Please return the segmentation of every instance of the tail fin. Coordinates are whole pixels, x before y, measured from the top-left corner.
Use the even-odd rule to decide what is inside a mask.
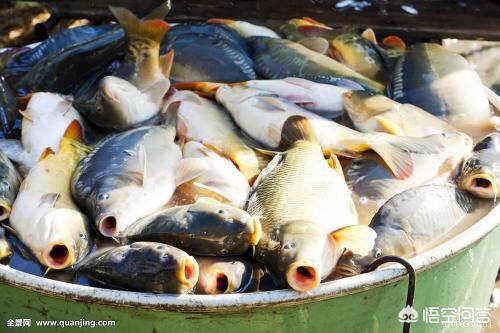
[[[144,17],[143,16],[143,20],[159,19],[163,20],[168,13],[170,12],[171,8],[171,2],[172,1],[168,0],[164,2],[159,6],[154,9],[148,14]]]
[[[285,149],[289,148],[292,144],[299,140],[304,140],[315,143],[319,142],[313,127],[308,119],[302,116],[295,115],[288,118],[285,122],[282,129],[281,136],[280,148]]]
[[[215,99],[215,95],[218,88],[224,83],[208,82],[185,82],[183,83],[177,83],[173,85],[176,89],[181,90],[190,90],[194,91],[200,95],[200,96],[208,98]]]
[[[149,19],[141,21],[132,12],[125,8],[109,6],[111,11],[124,30],[128,38],[130,39],[134,36],[139,36],[147,38],[160,43],[163,37],[170,27],[168,23],[160,19]]]
[[[411,137],[402,137],[379,133],[372,136],[367,136],[367,145],[381,157],[390,169],[394,176],[400,179],[405,179],[412,175],[414,166],[413,163],[412,154],[435,154],[441,152],[444,147],[430,137],[415,138]]]
[[[43,150],[44,151],[40,154],[39,161],[40,161],[51,155],[53,155],[56,153],[49,147],[48,147]]]

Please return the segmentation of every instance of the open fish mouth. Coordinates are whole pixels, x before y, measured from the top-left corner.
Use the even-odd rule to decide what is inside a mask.
[[[98,224],[98,229],[101,234],[106,237],[114,237],[118,235],[119,231],[118,224],[118,218],[112,215],[107,215],[100,219],[99,223]]]
[[[495,179],[491,175],[484,173],[479,173],[468,177],[464,185],[467,190],[483,198],[491,199],[496,198],[498,194],[498,190],[497,188]]]
[[[232,292],[233,290],[232,282],[230,277],[225,272],[221,271],[217,271],[212,274],[207,291],[211,294],[222,294]]]
[[[8,204],[4,201],[0,201],[0,221],[3,221],[9,218],[11,211],[11,205]]]
[[[59,241],[53,243],[49,245],[43,253],[43,257],[47,267],[54,269],[63,269],[68,267],[74,264],[75,260],[74,255],[74,251],[63,241]]]
[[[303,262],[299,262],[291,265],[289,267],[286,274],[286,279],[289,286],[295,290],[305,292],[316,288],[320,285],[321,276],[318,269],[314,266],[310,264]]]
[[[198,280],[199,274],[199,266],[196,260],[193,257],[189,256],[181,259],[180,267],[177,272],[177,277],[180,282],[185,285],[189,288],[191,288],[195,286]]]

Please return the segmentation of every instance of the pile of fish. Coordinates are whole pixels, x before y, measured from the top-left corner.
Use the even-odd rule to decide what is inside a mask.
[[[302,292],[317,288],[321,281],[362,273],[376,258],[385,255],[413,257],[452,237],[466,226],[467,218],[491,211],[500,188],[500,120],[495,114],[500,106],[499,97],[484,85],[465,58],[437,44],[406,45],[398,36],[388,36],[379,44],[373,30],[335,29],[309,18],[287,20],[276,31],[246,22],[223,19],[170,25],[163,20],[170,8],[165,3],[141,20],[125,8],[110,7],[119,25],[75,28],[58,34],[30,50],[21,50],[5,62],[0,83],[0,219],[0,258],[7,258],[20,247],[48,271],[60,270],[88,278],[91,284],[115,289],[161,293],[188,293],[217,294],[289,287]],[[104,239],[111,240],[112,246],[95,246]],[[262,287],[263,281],[271,281],[272,287]]]

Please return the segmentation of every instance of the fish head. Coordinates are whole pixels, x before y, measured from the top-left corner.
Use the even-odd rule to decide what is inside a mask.
[[[382,257],[383,253],[381,249],[375,246],[369,253],[368,255],[364,256],[357,254],[350,251],[346,251],[340,258],[331,276],[334,279],[338,279],[352,276],[357,275],[362,273],[376,260],[381,257]]]
[[[383,95],[370,93],[370,92],[357,90],[359,91],[353,91],[345,92],[342,97],[344,106],[350,118],[355,122],[364,122],[377,115],[396,109],[399,104],[396,102]]]
[[[202,262],[208,259],[201,259],[200,265],[201,271],[196,291],[208,294],[218,294],[231,293],[239,290],[246,281],[247,283],[251,279],[252,269],[250,266],[243,261],[227,258],[230,260],[219,259],[218,261],[205,264]]]
[[[54,209],[43,215],[38,225],[44,228],[38,232],[38,237],[32,248],[34,253],[42,264],[52,269],[63,269],[72,266],[87,254],[90,249],[90,244],[88,222],[85,216],[74,209],[60,208]]]
[[[96,227],[103,236],[110,237],[114,237],[129,224],[134,221],[134,214],[129,209],[135,205],[130,205],[130,200],[133,196],[132,193],[138,189],[132,186],[122,177],[113,177],[111,176],[104,179],[92,194],[92,207],[95,207],[95,214],[94,212]]]
[[[323,230],[315,224],[309,221],[303,220],[294,220],[281,225],[278,229],[274,230],[270,237],[272,246],[271,254],[273,263],[268,267],[272,267],[272,274],[285,281],[293,289],[299,291],[307,291],[318,287],[321,280],[331,272],[341,254],[336,249],[335,244],[331,237]]]
[[[494,199],[499,195],[498,190],[500,186],[500,156],[499,152],[486,149],[485,150],[475,151],[470,154],[464,161],[457,182],[460,187],[479,197],[489,199]]]
[[[139,90],[133,85],[127,81],[117,77],[111,76],[107,76],[101,80],[97,106],[92,115],[92,119],[97,123],[101,123],[106,124],[112,127],[120,128],[122,123],[126,123],[128,118],[132,116],[137,109],[137,103],[141,101],[141,95]]]
[[[186,217],[194,228],[206,229],[210,230],[208,237],[212,238],[212,240],[219,239],[219,243],[214,241],[210,242],[213,249],[206,248],[205,250],[216,255],[225,256],[231,253],[237,253],[257,244],[261,238],[262,232],[260,221],[258,217],[253,217],[245,211],[231,205],[222,203],[214,199],[206,197],[201,197],[188,209]]]

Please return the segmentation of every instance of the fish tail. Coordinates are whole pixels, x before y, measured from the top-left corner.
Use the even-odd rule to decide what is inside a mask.
[[[193,91],[197,93],[203,97],[208,97],[214,99],[217,91],[219,87],[223,85],[223,83],[211,82],[184,82],[180,83],[176,83],[172,85],[179,90],[189,90]]]
[[[295,115],[288,118],[285,122],[282,129],[280,146],[282,149],[286,149],[299,140],[303,140],[315,143],[319,142],[313,127],[308,119],[302,116]]]
[[[377,135],[372,136],[368,136],[368,144],[372,150],[376,152],[383,160],[394,175],[400,179],[405,179],[412,175],[414,168],[412,154],[435,154],[441,152],[443,147],[435,141],[428,137],[419,138],[395,136],[387,134],[381,136]]]
[[[129,40],[133,39],[138,36],[152,40],[158,43],[160,43],[163,37],[170,27],[168,23],[160,19],[151,19],[141,20],[126,8],[110,6],[111,11],[124,30]]]

